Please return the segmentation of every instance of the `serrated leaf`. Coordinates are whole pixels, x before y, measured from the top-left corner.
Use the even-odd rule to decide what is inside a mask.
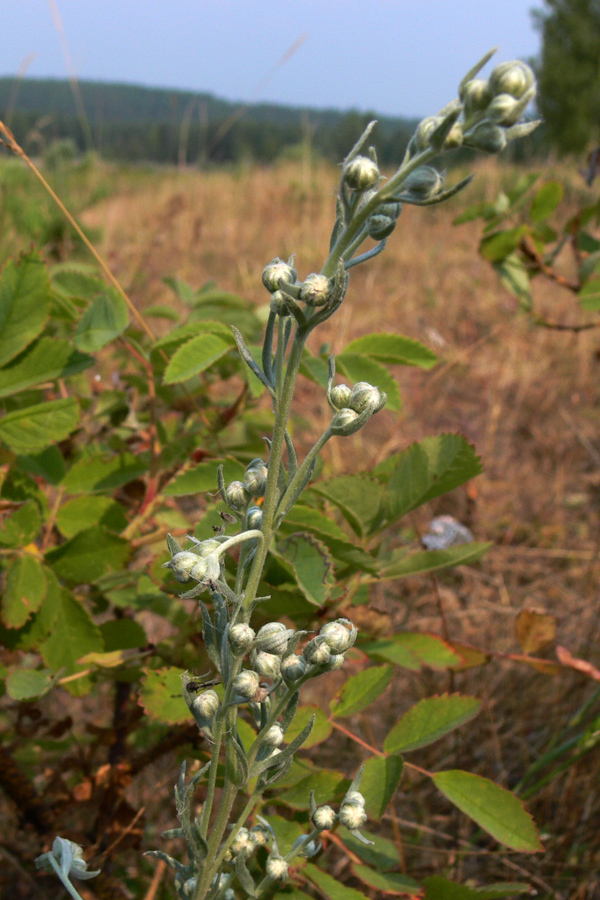
[[[443,434],[426,438],[422,441],[411,445],[397,457],[398,462],[388,481],[384,501],[385,512],[388,519],[394,521],[426,502],[452,490],[482,472],[481,462],[472,445],[461,434]]]
[[[52,269],[52,286],[55,292],[69,298],[77,298],[88,301],[92,300],[95,296],[106,288],[106,284],[95,272],[91,267],[70,262],[66,266]]]
[[[148,470],[148,459],[144,456],[135,456],[129,453],[107,456],[99,451],[97,455],[87,457],[77,461],[69,470],[63,482],[66,491],[72,494],[111,491],[139,477]]]
[[[314,791],[317,805],[322,805],[330,802],[343,791],[344,785],[348,784],[342,773],[327,769],[321,769],[299,781],[289,789],[278,795],[277,801],[297,809],[308,809],[310,805],[310,791]]]
[[[454,650],[452,646],[436,635],[412,632],[405,632],[394,635],[392,639],[383,639],[360,645],[362,650],[372,659],[383,660],[407,669],[418,671],[424,666],[440,671],[458,666],[463,662],[462,657]]]
[[[60,577],[77,584],[91,584],[107,573],[123,569],[130,555],[131,549],[129,542],[100,526],[94,526],[78,533],[63,544],[47,552],[46,561]]]
[[[542,222],[554,212],[562,200],[564,193],[564,187],[561,182],[554,180],[546,183],[535,194],[530,211],[530,217],[533,222]]]
[[[18,262],[9,261],[2,271],[0,279],[0,365],[4,365],[23,351],[40,333],[44,327],[49,310],[50,298],[50,284],[46,268],[37,253],[33,252],[22,257]]]
[[[205,333],[192,338],[176,350],[166,369],[163,380],[166,385],[180,382],[199,374],[224,356],[235,343],[232,335],[230,342],[226,341],[222,336],[218,336],[212,333]]]
[[[0,438],[15,452],[25,454],[41,450],[53,442],[64,440],[77,426],[79,419],[79,407],[76,398],[67,398],[43,403],[6,413],[0,421]]]
[[[41,526],[41,519],[38,505],[35,500],[31,499],[26,501],[15,510],[12,515],[4,520],[0,529],[0,546],[15,548],[22,548],[32,543],[38,534]]]
[[[274,554],[281,565],[285,568],[291,568],[295,576],[298,586],[307,600],[314,605],[321,606],[325,603],[329,596],[333,585],[333,566],[330,554],[325,546],[318,539],[307,533],[302,532],[292,534],[284,540],[279,542]]]
[[[386,333],[376,333],[363,336],[352,341],[345,347],[344,354],[364,354],[384,363],[410,365],[417,366],[428,370],[438,362],[437,358],[433,352],[419,342],[398,334]]]
[[[73,334],[73,343],[81,351],[93,353],[99,350],[122,333],[128,325],[129,315],[127,305],[123,299],[116,291],[108,290],[95,296],[85,310],[76,327]]]
[[[82,655],[92,652],[101,652],[103,648],[102,638],[98,628],[87,611],[70,592],[63,590],[60,593],[57,615],[48,638],[41,643],[39,651],[46,665],[54,672],[64,669],[63,676],[74,674],[85,667],[77,662]],[[90,678],[84,677],[64,683],[65,688],[76,696],[82,696],[91,688]]]
[[[9,628],[20,628],[34,613],[38,611],[46,595],[47,585],[44,565],[35,557],[28,553],[13,558],[8,565],[2,601],[2,622]]]
[[[72,498],[62,505],[58,511],[56,518],[56,525],[63,535],[68,538],[72,537],[77,533],[95,525],[102,525],[110,531],[119,532],[125,528],[128,521],[123,507],[109,497],[97,495],[91,495]]]
[[[432,774],[432,779],[436,786],[451,802],[503,845],[522,852],[537,852],[543,850],[536,828],[530,815],[526,810],[523,803],[514,794],[484,777],[460,770],[449,770]]]
[[[423,885],[425,889],[425,900],[508,900],[519,894],[527,894],[531,895],[532,891],[529,885],[522,883],[499,883],[475,888],[455,883],[441,876],[431,876],[423,879]]]
[[[152,718],[168,724],[179,724],[191,721],[191,716],[182,694],[181,669],[172,667],[164,667],[159,669],[146,671],[140,682],[141,688],[139,703]]]
[[[356,534],[362,536],[369,534],[379,517],[383,491],[379,483],[375,480],[362,475],[346,475],[318,482],[311,486],[311,491],[326,499],[337,507]]]
[[[365,354],[351,353],[345,351],[336,357],[336,366],[338,370],[349,378],[351,383],[355,383],[363,381],[367,382],[386,392],[388,398],[386,408],[393,411],[399,411],[402,405],[398,383],[383,365],[376,359]]]
[[[369,705],[383,693],[389,684],[393,674],[393,667],[386,665],[368,668],[349,678],[333,698],[330,705],[331,715],[338,718],[354,715]]]
[[[41,477],[50,484],[54,486],[58,485],[64,476],[66,471],[65,461],[61,451],[56,445],[52,445],[36,454],[20,455],[18,458],[18,464],[21,469],[29,474]]]
[[[14,700],[22,701],[40,697],[49,691],[52,686],[52,673],[47,670],[39,670],[19,668],[14,668],[8,672],[6,683],[7,694]]]
[[[310,719],[314,716],[314,724],[310,735],[303,745],[303,749],[308,749],[321,743],[327,739],[331,733],[333,727],[329,721],[326,715],[320,707],[309,705],[304,705],[298,709],[292,723],[288,728],[285,734],[285,741],[289,743],[297,736],[308,723]]]
[[[303,870],[303,874],[314,884],[318,887],[328,900],[367,900],[366,896],[362,893],[351,887],[345,885],[313,864],[308,863]]]
[[[395,756],[384,757],[380,756],[372,756],[365,762],[360,790],[365,799],[365,807],[368,814],[369,820],[380,820],[387,808],[399,784],[403,768],[402,758]]]
[[[390,580],[438,570],[445,568],[473,563],[480,559],[492,545],[491,543],[473,542],[465,544],[454,546],[444,550],[419,551],[414,553],[408,553],[405,549],[401,548],[380,559],[380,565],[379,580]]]
[[[362,548],[357,546],[350,541],[344,531],[329,517],[314,508],[296,504],[287,515],[281,530],[285,533],[290,530],[307,530],[316,535],[329,549],[334,559],[346,565],[374,574],[378,572],[378,563],[372,555]]]
[[[355,875],[365,884],[377,891],[386,894],[422,897],[422,889],[418,882],[406,875],[395,873],[384,873],[365,866],[354,863],[352,867]]]
[[[409,709],[389,733],[384,742],[385,753],[403,753],[426,746],[478,715],[482,702],[476,698],[457,694],[449,695],[444,695],[423,699]]]
[[[215,460],[208,462],[204,462],[189,470],[175,477],[165,488],[163,494],[170,496],[181,496],[189,494],[196,494],[209,491],[216,492],[217,488],[217,473],[219,462]]]
[[[94,364],[94,359],[73,349],[70,342],[54,337],[43,337],[31,346],[21,355],[0,371],[0,397],[8,396],[36,385],[72,375],[84,370]]]

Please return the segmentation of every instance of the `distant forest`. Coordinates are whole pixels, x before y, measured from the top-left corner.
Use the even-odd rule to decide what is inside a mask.
[[[244,106],[219,99],[209,94],[114,83],[79,81],[79,108],[68,80],[0,77],[0,118],[11,128],[19,142],[32,154],[42,154],[55,140],[72,139],[80,153],[93,150],[106,159],[134,163],[148,161],[163,164],[182,164],[193,165],[235,163],[244,160],[269,163],[305,144],[322,157],[338,162],[344,157],[366,124],[374,118],[379,121],[371,141],[377,148],[380,165],[389,166],[399,163],[418,120],[379,116],[373,112],[322,110],[270,104],[255,104]],[[540,148],[538,140],[514,142],[521,161],[537,155]]]

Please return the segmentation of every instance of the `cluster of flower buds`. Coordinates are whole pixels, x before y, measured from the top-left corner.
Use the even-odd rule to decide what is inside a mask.
[[[320,831],[331,830],[338,822],[346,827],[363,842],[370,843],[360,833],[359,829],[367,822],[367,814],[365,810],[365,799],[359,789],[362,776],[362,767],[342,801],[338,814],[328,805],[318,807],[315,801],[314,792],[311,791],[310,801],[311,807],[311,819],[314,827]]]
[[[402,210],[402,203],[393,201],[381,203],[367,221],[366,225],[369,236],[373,239],[379,241],[386,239],[394,230]],[[368,202],[371,194],[367,193],[364,198],[364,202]]]
[[[281,258],[276,258],[266,265],[263,271],[262,278],[263,284],[271,295],[271,311],[281,316],[288,316],[290,313],[285,300],[285,296],[281,289],[282,284],[293,286],[297,284],[297,273],[293,265],[294,259],[293,255],[286,264]]]
[[[376,387],[366,382],[359,382],[352,388],[344,384],[328,387],[327,397],[334,414],[330,426],[331,432],[336,435],[347,436],[355,433],[366,423],[371,416],[382,409],[387,400],[387,395]]]
[[[302,656],[306,669],[311,668],[318,670],[315,674],[325,671],[335,671],[343,665],[345,652],[351,648],[356,641],[357,630],[347,618],[339,618],[323,626],[317,636],[307,643],[302,652]]]
[[[210,581],[216,581],[220,575],[220,558],[217,552],[221,543],[226,539],[222,537],[198,541],[195,537],[187,535],[194,545],[194,550],[183,550],[171,535],[167,535],[167,542],[172,558],[161,566],[172,570],[176,580],[181,583],[186,583],[193,581],[202,583]]]

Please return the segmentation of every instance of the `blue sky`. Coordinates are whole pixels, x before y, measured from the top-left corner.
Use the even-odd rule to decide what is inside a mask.
[[[74,71],[82,78],[207,91],[233,101],[268,101],[325,108],[356,108],[390,115],[419,116],[432,114],[456,95],[456,87],[464,72],[491,47],[498,46],[497,61],[535,56],[539,49],[539,36],[533,27],[530,10],[537,0],[259,0],[0,0],[0,28],[2,35],[1,75],[13,75],[29,59],[27,75],[65,77],[69,71],[52,6],[58,9]],[[286,62],[280,60],[297,41],[299,46]]]

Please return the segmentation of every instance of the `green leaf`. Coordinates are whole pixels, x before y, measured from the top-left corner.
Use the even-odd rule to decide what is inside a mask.
[[[225,355],[235,343],[232,335],[230,343],[222,337],[211,333],[205,333],[192,338],[176,350],[166,369],[163,380],[165,384],[177,383],[193,377],[206,369]]]
[[[396,845],[389,840],[377,834],[369,833],[361,828],[361,833],[372,843],[367,845],[360,842],[343,826],[339,828],[339,833],[348,849],[370,866],[384,873],[400,866],[400,857]]]
[[[63,675],[72,675],[86,667],[78,663],[79,659],[87,653],[103,651],[103,644],[101,634],[88,612],[69,591],[61,590],[59,597],[58,613],[49,636],[39,647],[39,651],[46,665],[54,672],[64,669]],[[92,682],[87,676],[64,683],[64,687],[76,696],[81,696],[89,691]]]
[[[520,243],[523,237],[529,230],[526,225],[521,225],[514,228],[497,231],[484,237],[481,242],[480,247],[480,252],[483,257],[495,263],[504,259],[516,250]]]
[[[440,434],[411,445],[397,457],[399,462],[388,480],[384,501],[386,516],[390,521],[394,521],[428,501],[450,491],[482,472],[481,462],[473,447],[461,434]]]
[[[372,357],[381,363],[411,365],[429,369],[437,363],[437,357],[424,345],[414,340],[398,334],[386,333],[375,333],[352,340],[345,348],[344,354],[362,354]]]
[[[163,492],[166,496],[181,496],[189,494],[196,494],[210,491],[215,492],[217,489],[217,473],[219,461],[215,460],[208,462],[204,462],[189,470],[175,477],[165,488]]]
[[[317,539],[308,533],[295,533],[277,544],[277,550],[273,552],[279,563],[286,569],[291,569],[299,587],[306,600],[315,605],[322,606],[329,597],[333,584],[333,565],[328,549]]]
[[[64,267],[55,267],[52,272],[52,286],[55,292],[69,298],[76,298],[89,301],[106,288],[105,282],[99,277],[91,266],[70,262]]]
[[[355,714],[369,705],[385,691],[393,675],[393,667],[386,665],[370,667],[349,678],[331,701],[330,708],[331,714],[335,717],[347,717]]]
[[[129,453],[107,456],[99,452],[95,455],[78,460],[70,469],[64,480],[64,486],[67,492],[72,494],[111,491],[139,477],[148,470],[148,459],[144,456],[135,456]]]
[[[149,716],[164,723],[173,724],[179,724],[191,721],[191,715],[182,695],[182,669],[171,667],[164,667],[156,670],[146,670],[141,680],[141,690],[139,702]]]
[[[68,398],[42,403],[7,413],[0,421],[0,438],[13,450],[18,453],[29,453],[43,449],[53,442],[64,440],[77,426],[79,419],[79,407],[76,398]]]
[[[30,388],[35,385],[61,378],[83,371],[94,363],[94,359],[75,350],[69,342],[55,337],[43,337],[27,349],[24,354],[0,371],[0,398]]]
[[[431,876],[423,879],[423,885],[425,889],[425,900],[506,900],[518,894],[532,894],[530,885],[522,883],[500,883],[474,888],[452,882],[442,876]]]
[[[344,352],[336,357],[336,366],[342,374],[346,375],[352,383],[365,381],[386,392],[388,398],[386,408],[393,411],[397,411],[402,407],[399,387],[397,382],[383,365],[375,359],[364,354],[350,353]]]
[[[21,469],[30,474],[41,477],[50,484],[54,486],[58,485],[64,476],[66,471],[64,458],[60,449],[55,445],[51,445],[36,454],[20,455],[18,458],[18,464]]]
[[[285,734],[285,739],[286,743],[290,743],[302,730],[314,715],[314,723],[313,728],[308,738],[302,746],[304,750],[324,742],[330,735],[333,727],[326,715],[320,707],[311,705],[303,705],[298,710],[291,724]]]
[[[131,553],[129,542],[110,532],[101,526],[97,525],[79,532],[63,544],[49,551],[46,555],[46,559],[58,576],[77,584],[92,584],[108,572],[117,571],[124,567]]]
[[[495,269],[503,286],[514,296],[518,299],[521,308],[526,311],[531,310],[533,304],[531,292],[531,284],[528,270],[524,262],[518,254],[514,252],[505,257],[502,261],[494,264]]]
[[[100,625],[100,629],[103,639],[105,652],[111,652],[121,650],[136,649],[145,646],[148,640],[145,632],[142,626],[136,620],[125,617],[123,618],[110,620]]]
[[[530,815],[526,810],[523,803],[512,793],[484,777],[460,770],[449,770],[433,774],[432,779],[439,790],[456,806],[499,842],[510,848],[523,852],[535,852],[543,850],[536,828]]]
[[[413,553],[408,553],[403,547],[380,559],[380,579],[389,580],[460,565],[467,565],[480,559],[493,544],[486,542],[472,542],[455,546],[442,550],[420,551]]]
[[[328,900],[366,900],[366,896],[360,892],[353,888],[345,885],[313,864],[308,863],[303,870],[303,874],[314,884],[318,887]]]
[[[360,789],[365,799],[366,810],[370,820],[380,820],[387,808],[399,784],[403,768],[402,758],[395,756],[384,757],[380,756],[372,756],[365,764]]]
[[[579,292],[578,297],[581,308],[588,311],[595,311],[600,309],[600,278],[592,278],[587,282]]]
[[[93,495],[72,498],[62,505],[58,511],[56,518],[57,527],[65,537],[70,538],[79,532],[95,525],[101,525],[111,531],[118,532],[122,531],[127,525],[127,518],[122,507],[109,497]]]
[[[311,486],[311,491],[324,498],[336,506],[340,511],[352,529],[360,536],[368,535],[379,517],[383,492],[379,483],[375,480],[362,475],[346,475],[318,482]]]
[[[108,290],[95,296],[85,310],[77,325],[73,334],[73,343],[81,351],[94,353],[119,336],[127,327],[129,319],[129,313],[126,302],[116,291]]]
[[[28,500],[17,508],[9,518],[4,520],[0,534],[0,546],[16,548],[23,548],[32,542],[39,532],[41,525],[41,519],[37,503],[33,500]]]
[[[463,661],[462,657],[447,643],[441,638],[435,635],[411,632],[405,632],[394,635],[392,639],[383,639],[359,645],[361,649],[371,658],[385,661],[418,672],[424,665],[439,672],[460,665]]]
[[[541,222],[548,218],[556,209],[562,200],[564,193],[564,187],[561,182],[554,180],[546,183],[535,194],[530,211],[530,217],[533,222]]]
[[[304,835],[305,832],[300,823],[295,821],[291,821],[279,815],[270,814],[265,816],[266,819],[274,830],[279,850],[283,855],[290,851],[296,839]],[[294,865],[302,864],[301,858],[295,858]]]
[[[340,772],[327,769],[322,769],[302,779],[289,789],[278,795],[277,801],[297,809],[308,809],[310,805],[310,790],[314,791],[317,805],[322,805],[328,803],[341,793],[348,782]]]
[[[40,333],[44,327],[49,310],[50,296],[50,284],[46,268],[37,253],[33,252],[22,257],[18,262],[9,261],[3,269],[0,279],[0,365],[4,365],[23,351]]]
[[[2,602],[2,621],[9,628],[20,628],[34,613],[38,611],[46,595],[47,585],[44,567],[38,559],[27,552],[11,560],[6,571],[6,577]]]
[[[7,693],[13,700],[20,701],[28,700],[41,697],[49,691],[52,686],[52,673],[47,670],[39,670],[19,668],[15,668],[9,671],[6,683]]]
[[[449,695],[445,694],[421,700],[409,709],[389,733],[384,742],[385,753],[403,753],[426,746],[476,716],[481,708],[481,701],[473,697],[456,694]]]
[[[378,572],[378,563],[371,554],[349,541],[344,531],[329,517],[317,510],[297,503],[288,514],[281,529],[284,533],[290,530],[308,530],[321,540],[328,548],[335,559],[351,567],[374,574]]]
[[[418,882],[406,875],[394,873],[390,873],[386,874],[368,867],[356,864],[353,864],[352,868],[355,875],[365,884],[379,892],[386,894],[422,897],[422,889]]]

